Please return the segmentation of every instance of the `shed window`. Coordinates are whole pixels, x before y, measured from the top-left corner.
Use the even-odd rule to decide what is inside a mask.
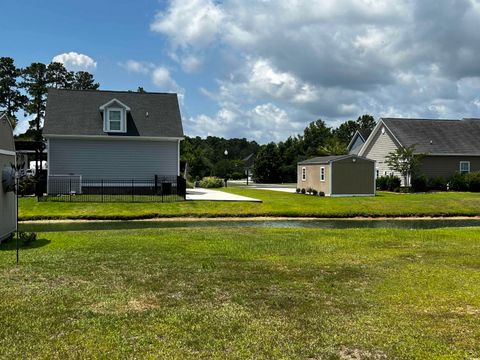
[[[306,167],[302,167],[302,181],[306,181]]]
[[[460,168],[459,170],[461,174],[469,173],[470,171],[470,161],[460,161]]]
[[[321,167],[320,170],[320,181],[324,182],[325,180],[325,167]]]

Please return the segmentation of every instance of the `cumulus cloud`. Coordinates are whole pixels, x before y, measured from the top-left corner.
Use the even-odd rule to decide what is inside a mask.
[[[67,69],[72,70],[86,70],[86,71],[95,69],[97,66],[97,62],[93,60],[89,55],[82,54],[75,52],[67,52],[69,53],[64,53],[57,55],[53,57],[52,62],[58,62],[64,64]]]
[[[150,73],[155,67],[155,65],[151,63],[138,61],[134,60],[129,60],[124,63],[119,63],[119,65],[128,71],[133,73],[146,74]]]
[[[185,122],[186,132],[189,135],[235,137],[242,137],[249,133],[249,138],[253,138],[262,143],[285,140],[285,131],[294,134],[303,130],[303,123],[295,121],[289,117],[286,111],[279,108],[271,103],[261,104],[249,109],[244,109],[232,107],[228,108],[222,108],[213,116],[202,114],[188,118]]]
[[[251,119],[255,118],[252,110],[267,103],[303,124],[320,117],[334,124],[368,112],[377,117],[385,115],[435,117],[479,117],[480,47],[480,33],[477,28],[480,15],[480,3],[476,0],[288,0],[282,1],[226,0],[219,2],[209,0],[179,1],[169,1],[166,11],[159,12],[151,26],[152,30],[162,34],[169,40],[178,62],[186,72],[190,66],[184,66],[181,59],[200,59],[204,66],[223,58],[222,71],[215,72],[216,88],[202,87],[201,92],[217,103],[223,112],[201,118],[228,124],[222,114],[231,113]],[[248,137],[258,133],[252,126],[231,131]],[[272,117],[257,111],[268,122],[275,124]],[[285,126],[284,136],[290,135],[291,127]],[[261,122],[252,121],[261,130]],[[197,71],[199,67],[193,60],[194,67]],[[282,118],[277,112],[274,119]]]

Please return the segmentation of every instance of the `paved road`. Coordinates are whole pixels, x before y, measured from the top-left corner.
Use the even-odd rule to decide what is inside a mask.
[[[291,193],[295,193],[296,191],[295,185],[289,184],[254,184],[252,185],[242,187],[244,188],[253,189],[266,190],[277,191]]]
[[[187,200],[204,201],[226,201],[249,202],[262,202],[261,200],[253,198],[228,193],[221,191],[209,189],[199,188],[194,189],[187,189],[187,193],[186,198]]]

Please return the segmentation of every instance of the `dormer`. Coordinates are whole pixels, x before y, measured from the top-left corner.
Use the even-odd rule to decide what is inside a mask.
[[[103,131],[107,133],[127,133],[127,113],[131,110],[128,106],[117,99],[114,98],[100,107],[99,109],[103,114]]]

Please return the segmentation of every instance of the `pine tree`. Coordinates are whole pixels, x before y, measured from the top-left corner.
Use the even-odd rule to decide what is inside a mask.
[[[95,83],[95,78],[94,80],[93,75],[88,72],[84,71],[79,71],[75,73],[75,78],[73,84],[73,89],[80,90],[96,90],[100,87],[99,83]]]
[[[23,107],[27,100],[26,96],[22,95],[19,86],[17,79],[21,76],[21,70],[16,67],[12,58],[8,57],[0,57],[0,109],[4,110],[12,123],[14,129],[17,123],[16,112],[18,111]]]

